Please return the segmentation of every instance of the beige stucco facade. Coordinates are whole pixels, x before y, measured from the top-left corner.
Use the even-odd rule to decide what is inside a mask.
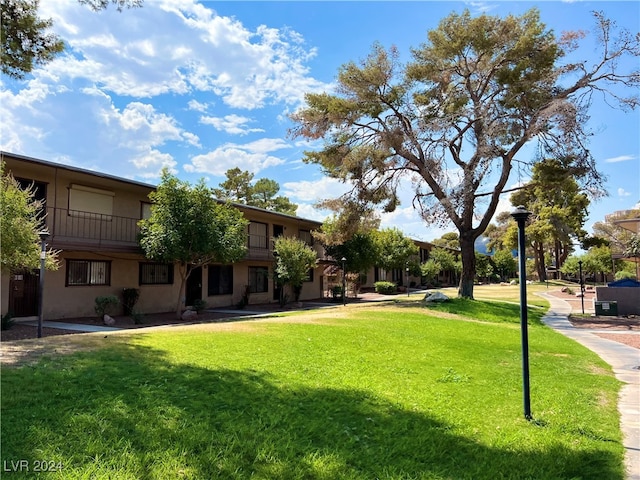
[[[59,251],[60,268],[56,271],[46,271],[44,276],[43,319],[61,319],[95,315],[95,297],[114,294],[120,298],[124,288],[137,288],[141,294],[135,308],[141,314],[175,311],[180,285],[179,265],[172,265],[170,277],[162,277],[166,283],[149,283],[147,277],[155,279],[155,273],[149,273],[155,266],[145,258],[137,242],[137,223],[143,216],[149,204],[148,194],[154,190],[154,186],[22,156],[2,153],[6,171],[25,183],[36,182],[47,208],[46,226],[49,232],[48,247]],[[272,238],[280,234],[309,240],[311,231],[321,226],[318,222],[244,206],[237,206],[260,234],[251,236],[247,255],[244,260],[224,269],[224,275],[213,265],[204,267],[191,277],[187,297],[205,300],[208,307],[230,307],[239,303],[256,273],[268,272],[259,289],[266,290],[249,294],[249,304],[278,302],[272,275]],[[2,274],[0,286],[2,315],[14,308],[16,317],[29,317],[37,313],[39,271]],[[322,265],[313,270],[313,279],[303,285],[300,300],[311,300],[322,296]],[[209,281],[213,278],[219,282],[222,274],[225,287],[212,292]]]

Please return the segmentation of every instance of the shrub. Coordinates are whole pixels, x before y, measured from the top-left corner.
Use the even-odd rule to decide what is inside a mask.
[[[137,311],[132,311],[130,315],[130,317],[134,322],[134,324],[139,325],[144,323],[144,317],[142,313]]]
[[[1,330],[8,330],[12,327],[14,323],[13,316],[12,312],[7,312],[6,314],[1,317],[1,327],[0,325]]]
[[[385,294],[393,294],[397,292],[397,287],[395,283],[386,281],[379,281],[374,283],[374,286],[376,293]]]
[[[204,310],[207,306],[207,302],[205,300],[201,299],[195,299],[193,303],[193,310],[194,310],[199,313]]]
[[[334,285],[331,290],[332,297],[335,301],[336,300],[342,297],[342,286],[338,285]]]
[[[131,317],[134,311],[134,307],[139,298],[139,290],[135,288],[124,288],[122,293],[123,301],[122,299],[124,314]]]
[[[620,271],[616,272],[614,279],[617,281],[619,280],[628,279],[636,279],[636,275],[634,273],[627,271],[622,270],[624,271]]]
[[[94,308],[97,315],[101,318],[106,314],[110,314],[119,304],[119,299],[114,295],[96,296],[95,302],[95,306]]]

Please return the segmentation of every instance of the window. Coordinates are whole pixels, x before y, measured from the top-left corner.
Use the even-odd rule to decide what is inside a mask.
[[[249,267],[249,281],[250,293],[255,293],[268,292],[268,267]]]
[[[151,205],[153,204],[146,202],[141,202],[141,213],[140,218],[146,220],[150,218],[151,216]]]
[[[307,274],[307,279],[304,281],[307,282],[313,282],[314,280],[314,268],[310,268]]]
[[[208,296],[233,294],[233,265],[208,265]]]
[[[248,227],[249,229],[249,248],[267,249],[267,224],[255,222],[250,222]]]
[[[308,230],[299,230],[299,236],[300,240],[304,241],[308,246],[313,246],[313,239],[310,231]]]
[[[111,261],[82,260],[67,260],[66,286],[93,285],[110,285],[110,281]]]
[[[139,284],[142,285],[167,284],[173,284],[173,264],[155,263],[139,263]]]
[[[113,198],[116,193],[108,191],[76,184],[72,184],[69,190],[69,215],[78,216],[85,216],[86,213],[102,215],[108,217],[104,219],[110,220],[113,210]]]

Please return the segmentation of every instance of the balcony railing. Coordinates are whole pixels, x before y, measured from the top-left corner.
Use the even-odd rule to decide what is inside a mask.
[[[49,241],[53,247],[58,248],[71,247],[84,247],[129,250],[139,250],[138,237],[140,230],[137,224],[140,218],[125,217],[49,207],[47,211],[47,216],[45,222],[51,236]]]

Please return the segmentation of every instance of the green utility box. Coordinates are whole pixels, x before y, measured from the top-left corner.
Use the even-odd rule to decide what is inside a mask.
[[[595,311],[596,316],[618,316],[618,308],[617,301],[594,301]]]

